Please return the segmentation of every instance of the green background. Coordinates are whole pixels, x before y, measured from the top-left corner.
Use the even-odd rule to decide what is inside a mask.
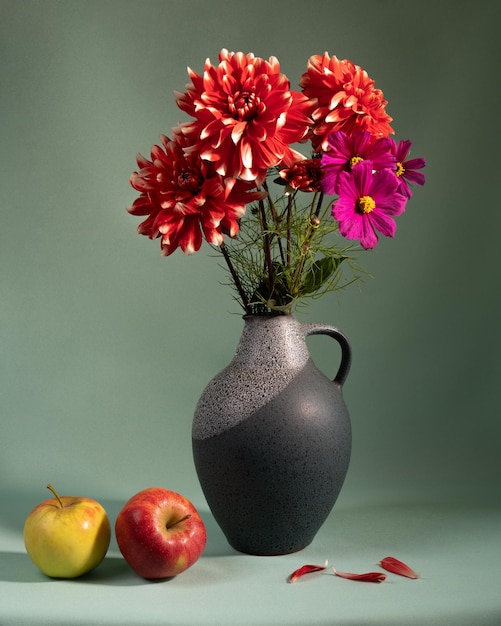
[[[413,140],[413,156],[427,157],[426,186],[418,189],[398,222],[397,235],[359,258],[373,277],[341,294],[325,296],[297,315],[303,321],[335,324],[349,336],[354,354],[353,367],[344,389],[352,418],[354,437],[352,462],[342,497],[385,489],[411,494],[437,489],[461,494],[466,490],[499,493],[499,260],[499,53],[497,8],[491,2],[299,1],[54,1],[0,0],[0,143],[2,155],[0,194],[0,491],[27,495],[35,503],[49,495],[44,486],[49,480],[62,492],[123,501],[141,488],[159,484],[201,501],[191,455],[191,417],[202,388],[232,357],[243,324],[218,262],[207,245],[196,255],[161,258],[159,244],[136,234],[137,220],[125,211],[137,195],[127,183],[138,151],[147,154],[160,135],[185,118],[174,102],[173,89],[184,90],[187,65],[201,72],[206,56],[216,62],[219,49],[251,51],[262,57],[276,55],[295,89],[309,55],[328,52],[362,65],[385,93],[397,138]],[[311,352],[321,369],[334,376],[339,358],[332,340],[312,337]]]

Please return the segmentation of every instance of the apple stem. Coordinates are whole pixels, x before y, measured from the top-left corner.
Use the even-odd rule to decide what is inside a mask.
[[[58,502],[61,508],[65,508],[64,507],[63,503],[60,497],[51,484],[48,484],[47,487],[54,495]]]
[[[171,528],[176,525],[184,521],[185,521],[191,517],[191,514],[188,514],[186,515],[180,519],[166,526],[167,528]]]

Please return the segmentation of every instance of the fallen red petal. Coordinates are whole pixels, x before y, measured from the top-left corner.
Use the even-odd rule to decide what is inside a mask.
[[[393,557],[386,557],[380,561],[379,565],[386,570],[393,573],[410,578],[415,579],[419,578],[419,575],[407,565],[401,561]]]
[[[359,574],[349,573],[345,572],[341,572],[332,567],[332,569],[335,575],[346,579],[358,581],[369,582],[383,582],[386,578],[386,574],[379,572],[370,572]]]
[[[324,565],[318,565],[310,564],[304,565],[296,570],[289,576],[288,581],[289,583],[293,583],[301,577],[307,574],[324,570],[327,568],[328,562],[327,560]]]

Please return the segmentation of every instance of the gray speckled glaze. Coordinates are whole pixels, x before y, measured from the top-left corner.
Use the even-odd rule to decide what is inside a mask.
[[[309,545],[332,509],[341,489],[349,464],[351,449],[351,428],[349,416],[342,395],[342,386],[348,374],[351,361],[351,350],[346,337],[334,327],[316,324],[302,324],[290,316],[247,316],[236,354],[230,364],[207,385],[196,407],[192,432],[193,454],[198,477],[211,511],[231,545],[241,552],[264,555],[283,554],[297,551]],[[333,382],[321,373],[310,358],[305,338],[313,334],[323,334],[334,338],[342,347],[341,365]]]

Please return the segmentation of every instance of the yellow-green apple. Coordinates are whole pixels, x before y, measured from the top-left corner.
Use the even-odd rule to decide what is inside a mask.
[[[54,494],[54,498],[41,502],[27,516],[24,527],[24,542],[28,555],[36,566],[47,576],[55,578],[76,578],[88,572],[101,563],[107,553],[111,536],[110,522],[105,510],[101,504],[91,498],[71,496],[59,496],[51,485],[46,486]]]
[[[198,560],[206,545],[206,528],[197,510],[191,502],[181,494],[159,487],[153,487],[142,490],[129,499],[118,514],[115,524],[115,533],[118,546],[123,556],[131,568],[139,575],[147,579],[157,579],[175,576],[186,570]]]

